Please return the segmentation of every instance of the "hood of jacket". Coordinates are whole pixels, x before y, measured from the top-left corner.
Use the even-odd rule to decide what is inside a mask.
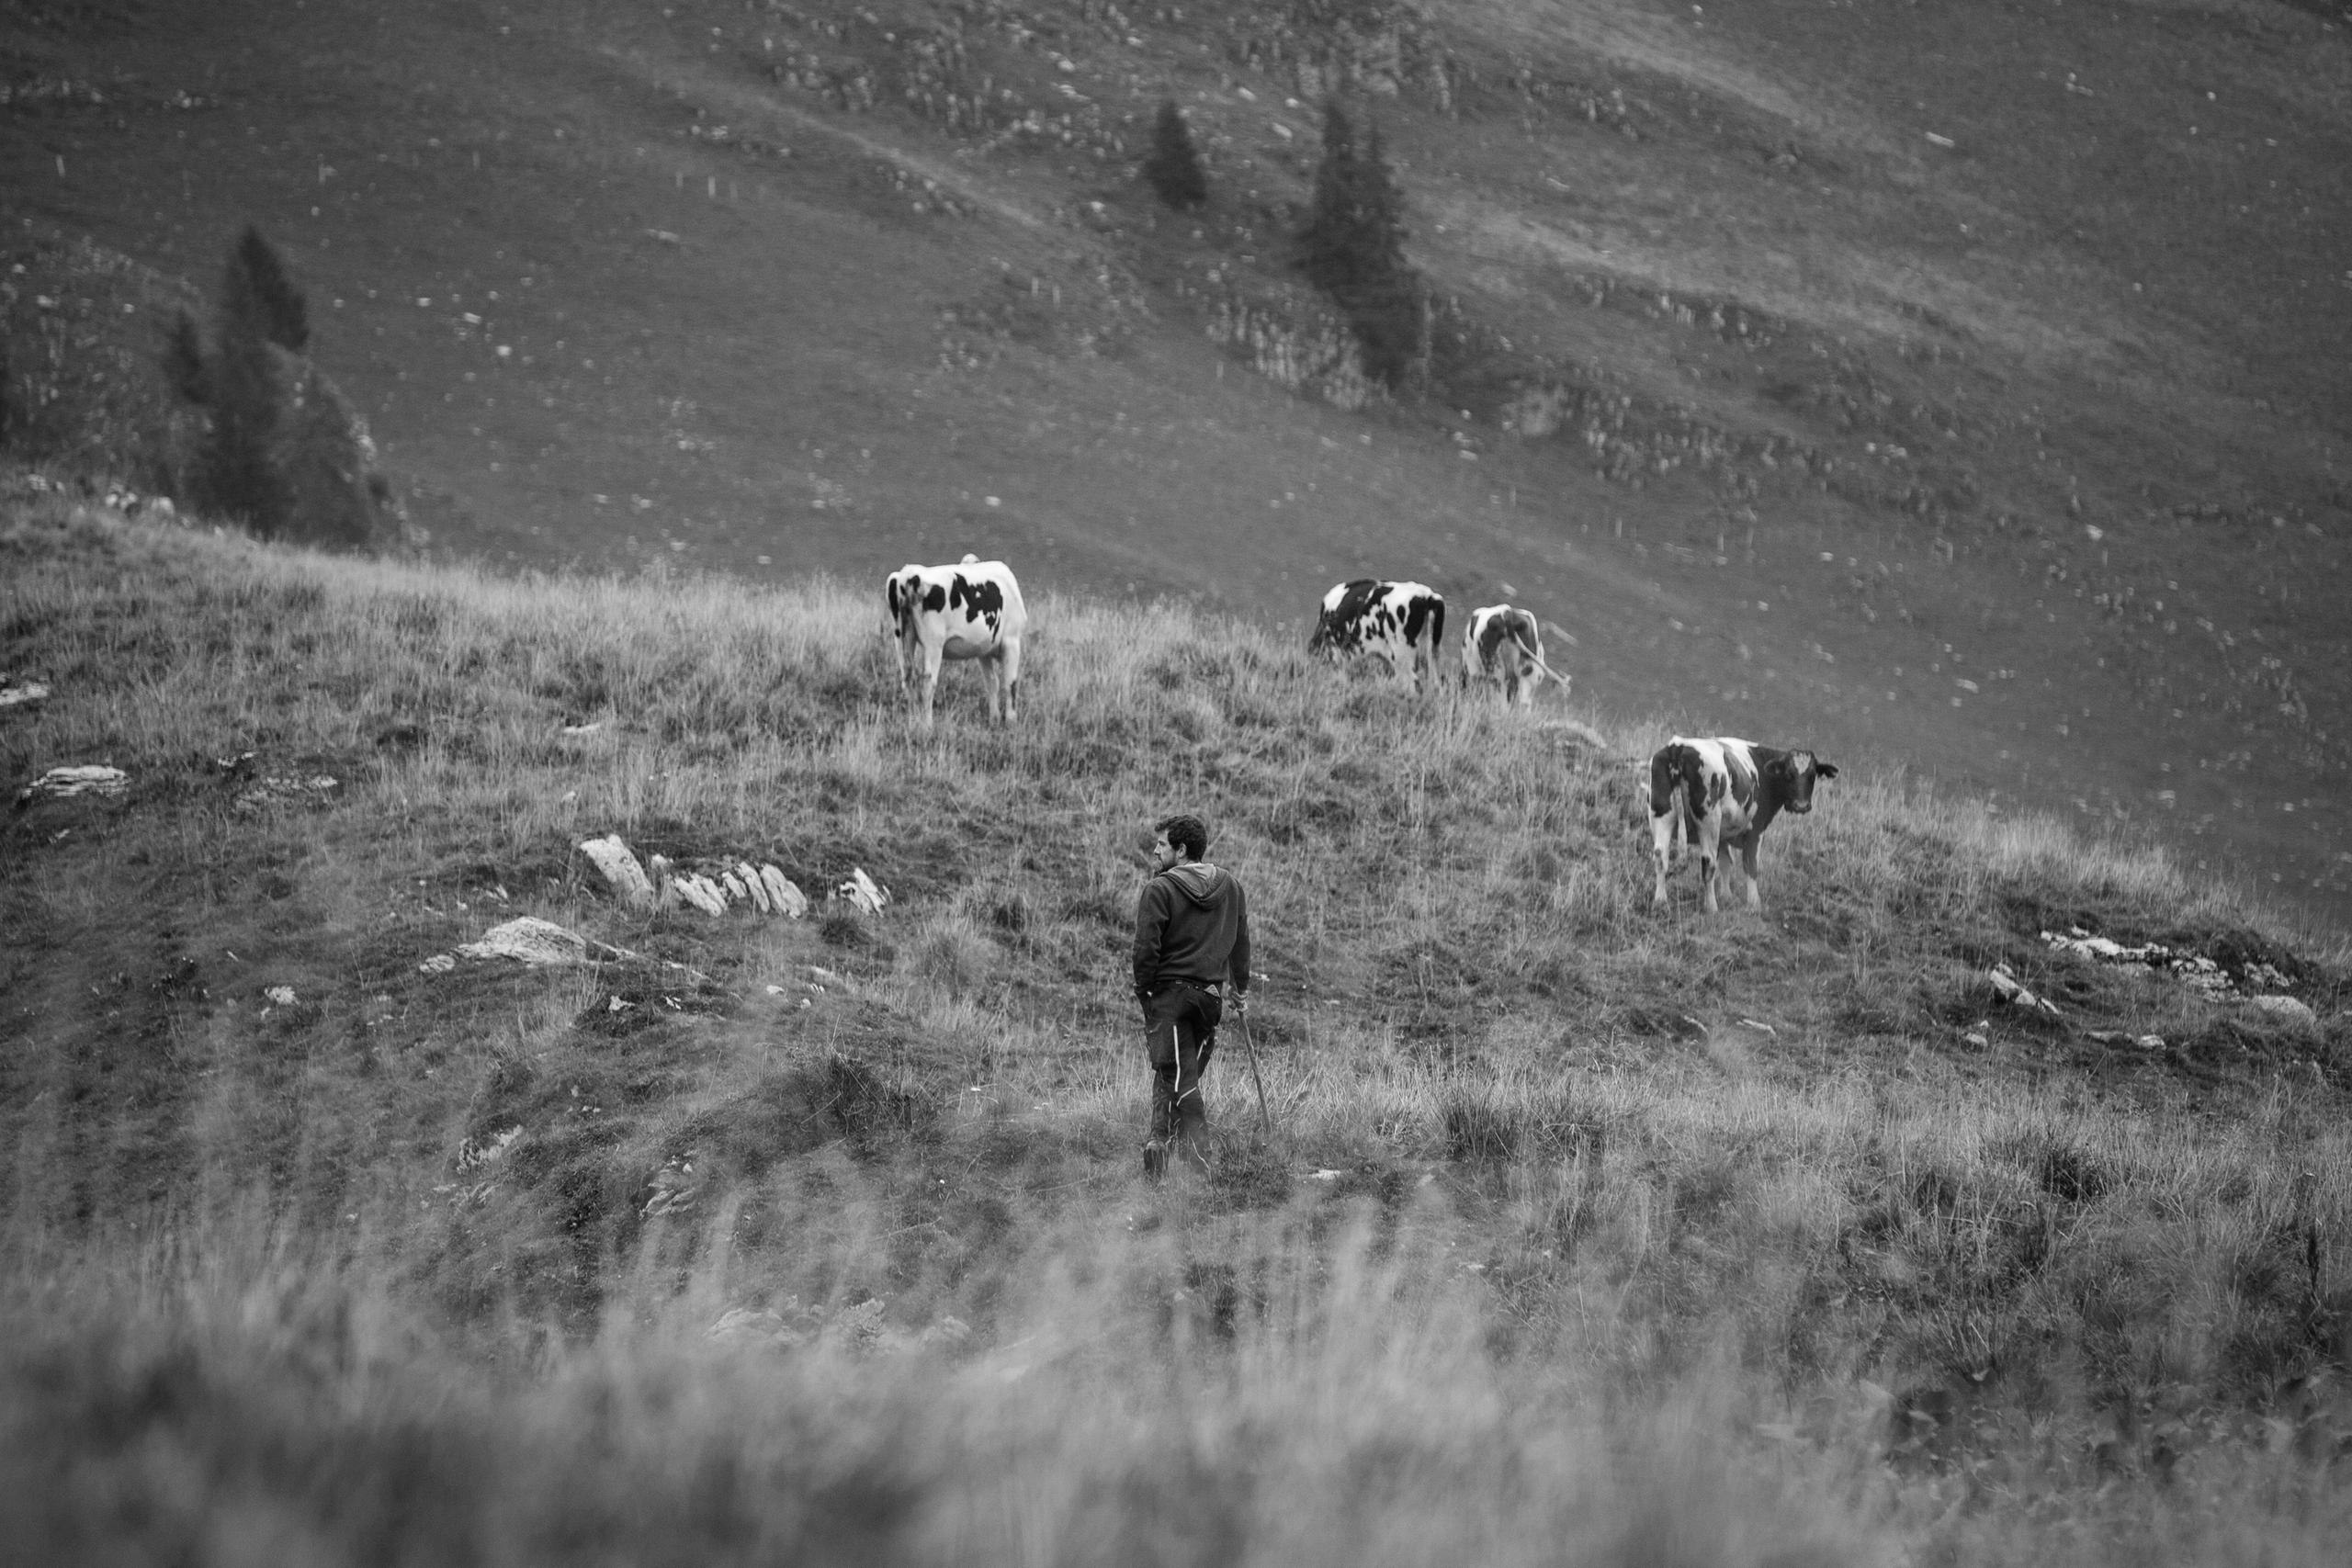
[[[1205,862],[1183,862],[1170,867],[1159,874],[1197,908],[1213,908],[1223,901],[1232,885],[1232,879],[1218,867]]]

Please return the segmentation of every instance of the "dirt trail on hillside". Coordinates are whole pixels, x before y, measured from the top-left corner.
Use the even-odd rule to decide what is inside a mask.
[[[641,51],[606,48],[602,54],[649,81],[664,81],[699,103],[718,107],[733,117],[763,116],[855,148],[869,156],[938,185],[958,199],[1029,231],[1042,232],[1054,226],[1046,219],[944,162],[920,154],[782,101],[777,96],[722,75],[695,61],[675,57],[657,60]]]

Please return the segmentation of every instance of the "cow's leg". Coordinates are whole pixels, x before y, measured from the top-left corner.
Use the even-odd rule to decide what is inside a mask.
[[[933,724],[936,694],[944,656],[944,644],[936,647],[926,643],[922,649],[921,726],[927,731]]]
[[[1001,649],[1000,667],[1003,696],[1003,713],[1006,723],[1010,724],[1017,720],[1017,695],[1021,665],[1021,639],[1017,636],[1004,640]]]
[[[1747,903],[1750,910],[1760,910],[1760,895],[1758,873],[1758,853],[1761,835],[1752,830],[1740,840],[1737,846],[1743,869],[1747,881]]]
[[[1665,812],[1653,815],[1653,840],[1657,873],[1654,892],[1654,907],[1663,908],[1668,902],[1668,879],[1675,840],[1679,838],[1682,808],[1679,797],[1669,795]]]
[[[911,703],[913,693],[911,682],[920,668],[922,655],[919,642],[910,626],[901,629],[901,635],[893,642],[898,668],[899,688],[902,700]]]
[[[1700,860],[1703,910],[1710,915],[1719,912],[1717,884],[1719,865],[1721,815],[1716,809],[1701,814],[1695,836],[1696,845]]]

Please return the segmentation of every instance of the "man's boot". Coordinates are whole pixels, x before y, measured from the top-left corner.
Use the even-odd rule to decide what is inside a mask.
[[[1148,1140],[1143,1149],[1143,1171],[1147,1179],[1154,1182],[1159,1181],[1165,1174],[1168,1145],[1157,1139]]]

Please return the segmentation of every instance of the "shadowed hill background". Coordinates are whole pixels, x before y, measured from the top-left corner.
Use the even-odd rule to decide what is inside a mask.
[[[1513,597],[1576,637],[1557,660],[1608,712],[1904,761],[1947,784],[2148,834],[2213,875],[2247,874],[2337,919],[2346,908],[2344,527],[2347,28],[2328,7],[2244,0],[1917,6],[1567,0],[1434,7],[1314,0],[1286,6],[589,4],[31,4],[0,20],[0,164],[12,377],[34,401],[75,370],[51,361],[79,342],[143,365],[161,326],[125,277],[207,278],[246,221],[269,232],[312,298],[317,357],[358,406],[436,550],[518,564],[679,562],[778,581],[817,565],[867,581],[906,559],[1002,555],[1035,587],[1174,595],[1299,629],[1322,588],[1359,572],[1419,576],[1470,605]],[[1378,126],[1406,203],[1406,257],[1435,291],[1428,372],[1395,399],[1366,395],[1340,330],[1292,265],[1326,94]],[[1170,214],[1136,175],[1160,102],[1182,106],[1210,177],[1205,209]]]

